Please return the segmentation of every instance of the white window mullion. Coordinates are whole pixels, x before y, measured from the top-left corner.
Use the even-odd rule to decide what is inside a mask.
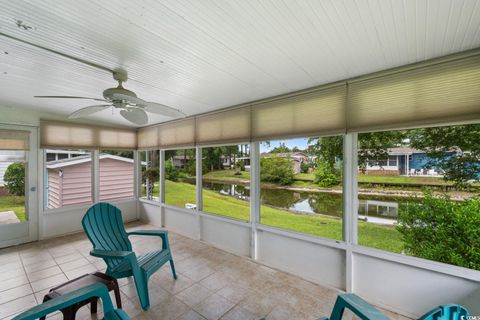
[[[202,148],[197,146],[195,149],[196,167],[196,212],[197,234],[197,239],[201,239],[202,235],[201,224],[201,219],[200,212],[202,211],[203,207],[202,188],[203,190],[202,174],[203,176],[202,167]]]
[[[91,154],[92,164],[91,171],[92,169],[92,199],[93,203],[99,202],[100,175],[99,169],[100,170],[99,164],[100,166],[99,159],[99,150],[93,150]]]
[[[353,269],[354,265],[352,248],[357,242],[358,205],[357,189],[358,163],[357,143],[358,137],[356,133],[349,133],[344,136],[343,161],[343,239],[346,243],[346,289],[347,292],[353,292]]]
[[[260,148],[259,142],[252,142],[250,145],[250,214],[251,236],[251,258],[257,260],[257,226],[260,222]]]

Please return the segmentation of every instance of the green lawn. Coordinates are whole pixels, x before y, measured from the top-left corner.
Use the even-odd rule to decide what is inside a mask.
[[[323,237],[341,240],[342,236],[342,221],[339,219],[316,215],[307,215],[295,214],[285,210],[280,210],[265,206],[261,206],[261,223],[267,225],[298,232]],[[403,245],[398,232],[392,227],[376,225],[359,221],[359,244],[394,252],[401,252]],[[208,190],[203,190],[203,211],[246,221],[249,221],[249,203],[229,196],[223,196],[216,192]],[[168,204],[184,207],[186,203],[195,203],[195,186],[187,183],[167,181],[165,182],[166,202]]]
[[[227,181],[236,180],[249,180],[250,178],[250,172],[245,171],[241,171],[239,175],[235,175],[236,171],[237,170],[233,170],[229,169],[231,170],[222,170],[212,171],[205,174],[203,176],[204,179],[208,179],[223,180]]]
[[[26,221],[24,196],[18,196],[9,195],[5,196],[0,196],[0,212],[7,211],[14,211],[20,221],[22,222]]]
[[[374,175],[370,175],[358,174],[358,181],[361,183],[381,183],[404,184],[414,184],[437,185],[452,185],[452,183],[446,182],[443,178],[433,177],[404,176],[392,176]],[[308,181],[314,181],[314,174],[307,174],[301,173],[295,175],[295,180]]]

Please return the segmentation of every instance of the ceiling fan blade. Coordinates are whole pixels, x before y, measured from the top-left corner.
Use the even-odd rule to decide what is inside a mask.
[[[133,123],[139,125],[144,125],[148,123],[148,117],[144,110],[139,108],[129,108],[127,109],[121,110],[120,113],[124,118]]]
[[[71,119],[84,117],[103,110],[108,108],[112,106],[112,105],[108,104],[110,105],[94,105],[82,108],[78,110],[77,110],[67,117]]]
[[[151,102],[146,102],[145,108],[145,111],[153,113],[170,117],[175,118],[184,117],[187,115],[186,114],[179,110],[162,104]]]
[[[93,100],[97,101],[108,102],[107,100],[94,98],[87,97],[71,96],[33,96],[36,98],[57,98],[74,99],[84,99]]]
[[[114,100],[123,100],[132,104],[143,106],[147,104],[147,103],[145,100],[135,97],[123,94],[118,93],[114,93],[112,96]]]

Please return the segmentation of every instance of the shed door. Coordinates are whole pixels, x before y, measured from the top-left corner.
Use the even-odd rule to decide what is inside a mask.
[[[21,126],[0,125],[0,247],[5,247],[31,241],[37,240],[38,236],[38,217],[37,194],[37,128]]]

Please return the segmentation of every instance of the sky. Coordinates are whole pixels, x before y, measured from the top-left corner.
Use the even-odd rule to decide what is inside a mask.
[[[270,146],[268,146],[264,144],[260,144],[260,152],[268,152],[274,148],[280,145],[280,143],[285,143],[286,146],[290,149],[291,149],[296,146],[297,147],[301,150],[307,149],[306,148],[308,144],[308,138],[294,138],[296,139],[280,140],[274,140],[270,141]]]

